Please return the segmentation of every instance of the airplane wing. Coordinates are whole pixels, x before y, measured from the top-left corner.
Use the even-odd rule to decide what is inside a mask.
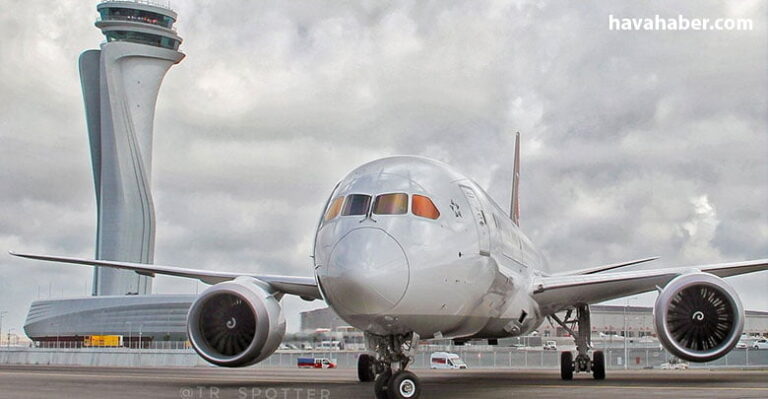
[[[612,264],[594,267],[561,273],[554,274],[553,276],[581,275],[594,274],[628,266],[647,262],[659,259],[659,257],[649,257],[635,260]]]
[[[152,264],[144,264],[103,260],[97,260],[66,257],[17,253],[9,251],[11,255],[30,259],[93,266],[111,267],[121,269],[132,270],[138,273],[151,276],[158,274],[198,279],[209,284],[214,284],[235,279],[242,276],[247,276],[255,278],[268,284],[276,290],[287,294],[296,295],[308,300],[322,299],[319,289],[313,277],[282,276],[272,275],[257,275],[242,273],[224,272],[156,265]]]
[[[542,277],[534,283],[534,299],[538,302],[543,314],[551,314],[572,307],[577,304],[590,304],[651,291],[664,287],[670,280],[682,274],[693,272],[704,272],[713,274],[720,277],[727,277],[760,271],[768,270],[768,258],[750,261],[699,266],[649,270],[589,274],[561,275]]]

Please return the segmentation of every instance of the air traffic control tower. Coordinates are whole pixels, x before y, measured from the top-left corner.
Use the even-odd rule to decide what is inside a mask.
[[[173,26],[178,15],[167,6],[145,0],[116,0],[100,2],[97,6],[99,17],[95,24],[103,33],[106,39],[99,50],[87,50],[80,55],[79,65],[91,154],[97,206],[96,258],[141,263],[153,263],[155,236],[155,215],[150,185],[151,180],[153,124],[156,101],[161,83],[167,71],[185,57],[178,50],[181,40]],[[62,341],[75,345],[81,345],[84,335],[123,335],[125,346],[138,347],[154,340],[186,340],[186,313],[196,295],[151,295],[153,278],[128,271],[106,268],[95,268],[92,296],[68,298],[48,298],[32,302],[24,327],[25,333],[40,345],[57,345]]]
[[[95,24],[107,38],[99,50],[87,50],[80,55],[79,64],[89,137],[98,214],[96,249],[95,258],[140,263],[153,263],[155,236],[155,216],[150,184],[151,178],[153,127],[155,105],[162,79],[171,66],[185,58],[178,50],[181,40],[173,26],[177,16],[172,10],[151,1],[104,1],[96,7],[100,16]],[[94,272],[93,295],[149,295],[152,289],[152,278],[132,271],[96,267]]]

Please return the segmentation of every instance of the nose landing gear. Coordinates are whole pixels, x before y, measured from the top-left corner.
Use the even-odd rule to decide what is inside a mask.
[[[577,352],[577,356],[573,360],[573,354],[569,351],[565,351],[561,353],[561,378],[564,380],[572,380],[574,372],[581,372],[592,373],[594,379],[599,380],[605,379],[605,366],[604,355],[602,351],[594,351],[591,360],[588,353],[591,346],[591,327],[589,306],[585,304],[576,306],[577,316],[575,320],[570,319],[572,310],[568,311],[564,320],[560,320],[555,314],[551,316],[556,322],[575,338]],[[573,325],[578,325],[578,330],[576,333],[572,328]]]
[[[420,395],[421,389],[420,382],[414,373],[405,369],[412,360],[415,346],[418,341],[418,334],[410,333],[402,335],[380,336],[366,333],[366,343],[368,348],[374,351],[376,355],[362,354],[358,359],[358,376],[360,381],[371,381],[375,374],[374,392],[377,399],[417,399]]]

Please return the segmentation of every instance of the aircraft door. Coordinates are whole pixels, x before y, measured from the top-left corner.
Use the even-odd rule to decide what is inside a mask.
[[[477,229],[479,237],[479,251],[480,255],[489,256],[490,254],[490,236],[488,220],[484,212],[480,201],[476,193],[472,188],[463,185],[459,185],[470,205]]]

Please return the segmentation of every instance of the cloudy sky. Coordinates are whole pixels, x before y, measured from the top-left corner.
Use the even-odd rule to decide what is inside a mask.
[[[158,100],[155,127],[153,183],[157,218],[156,263],[247,272],[310,275],[312,231],[331,188],[344,174],[364,162],[387,155],[416,154],[443,160],[478,181],[502,205],[509,199],[514,131],[523,133],[521,224],[556,268],[565,270],[658,255],[662,266],[687,265],[768,257],[768,62],[767,1],[540,2],[417,1],[386,4],[377,1],[291,2],[181,0],[174,2],[185,59],[167,74]],[[76,61],[81,51],[97,47],[104,38],[94,26],[96,2],[0,0],[0,248],[92,258],[95,234],[95,201],[81,93]],[[14,259],[0,253],[0,310],[8,311],[2,329],[20,331],[30,302],[37,298],[83,295],[90,291],[91,269]],[[609,31],[609,15],[622,18],[655,17],[751,18],[753,31]],[[768,310],[768,272],[732,279],[748,309]],[[154,286],[159,293],[193,293],[198,287],[188,279],[158,278]],[[297,311],[322,305],[285,299],[290,329],[298,328]],[[630,304],[649,304],[653,297],[643,296]]]

